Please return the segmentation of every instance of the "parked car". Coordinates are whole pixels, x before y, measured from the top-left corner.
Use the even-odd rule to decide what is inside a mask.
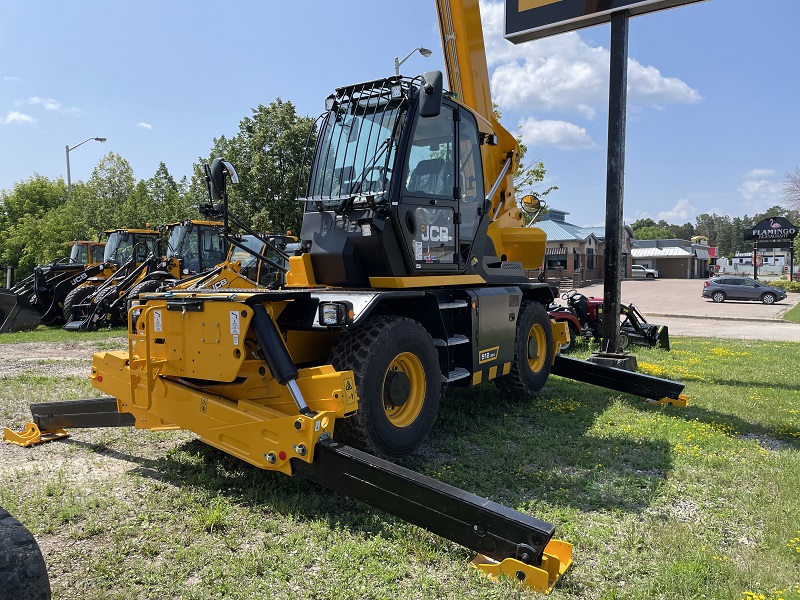
[[[785,299],[787,295],[784,290],[764,284],[751,278],[736,276],[716,276],[705,281],[701,296],[711,299],[715,302],[723,302],[727,300],[749,300],[760,301],[766,304],[772,304]]]
[[[654,279],[659,277],[659,273],[657,270],[648,268],[642,265],[631,265],[631,271],[632,277],[637,278],[645,278]]]

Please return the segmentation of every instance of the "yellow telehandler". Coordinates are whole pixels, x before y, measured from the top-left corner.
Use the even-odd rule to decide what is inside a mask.
[[[478,552],[474,565],[492,576],[504,574],[542,592],[550,591],[572,562],[572,545],[553,538],[555,526],[393,464],[387,460],[407,456],[422,444],[438,416],[440,397],[451,387],[470,387],[493,381],[502,392],[527,395],[539,391],[553,373],[666,402],[680,402],[681,384],[562,357],[557,352],[567,340],[567,326],[547,318],[554,293],[546,281],[530,280],[524,271],[540,266],[545,252],[545,233],[524,225],[523,212],[539,210],[536,197],[516,198],[512,177],[519,161],[519,143],[497,120],[492,110],[477,0],[437,1],[451,91],[445,91],[442,72],[430,72],[410,78],[397,75],[341,87],[328,96],[304,192],[302,229],[294,252],[286,252],[288,269],[279,287],[214,290],[197,287],[141,295],[128,314],[128,350],[95,353],[91,369],[92,386],[108,396],[91,400],[33,405],[34,421],[23,434],[5,433],[19,443],[57,436],[59,428],[128,425],[148,429],[194,431],[204,442],[261,468],[302,476],[381,508]],[[209,172],[213,200],[227,204],[227,180],[237,181],[234,166],[215,158]]]

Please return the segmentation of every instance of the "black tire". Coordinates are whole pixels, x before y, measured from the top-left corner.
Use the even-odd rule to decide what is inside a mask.
[[[618,339],[618,351],[625,351],[630,344],[630,337],[624,332],[620,332]]]
[[[112,285],[99,292],[94,299],[95,311],[101,318],[89,324],[87,329],[91,331],[111,327],[112,325],[121,323],[121,310],[111,311],[110,304],[117,298],[119,291],[117,286]]]
[[[650,279],[654,279],[655,277],[655,275],[651,273],[647,273],[649,274],[646,274],[646,278]]]
[[[12,598],[16,600],[48,600],[52,596],[45,562],[38,545],[31,533],[5,510],[0,507],[0,595],[4,598]]]
[[[776,299],[775,295],[771,293],[767,293],[763,294],[761,298],[762,303],[769,305],[774,304]]]
[[[126,309],[125,317],[127,320],[127,313],[130,310],[132,301],[138,298],[139,294],[156,292],[161,288],[163,281],[151,279],[139,282],[131,288],[127,294],[125,303]]]
[[[712,294],[712,300],[717,303],[721,303],[725,301],[726,297],[725,293],[720,291],[717,291]]]
[[[90,295],[96,291],[96,286],[90,285],[83,285],[75,288],[69,292],[65,298],[63,305],[63,315],[66,322],[69,323],[72,319],[73,306],[80,304]]]
[[[417,321],[397,316],[376,316],[370,318],[361,326],[344,334],[332,351],[331,363],[337,370],[353,370],[359,401],[359,409],[355,415],[337,421],[334,435],[335,439],[379,456],[390,459],[402,458],[416,451],[432,429],[437,415],[442,386],[441,370],[437,351],[430,335]],[[398,404],[392,405],[391,390],[399,397],[394,399]],[[390,372],[399,374],[390,376]]]
[[[572,322],[568,322],[569,328],[569,341],[561,346],[560,353],[565,354],[572,352],[574,350],[578,340],[581,336],[580,332],[576,326]]]
[[[495,379],[495,384],[501,391],[512,394],[534,394],[543,388],[549,376],[554,352],[552,334],[549,318],[544,306],[534,301],[524,301],[520,309],[517,323],[514,358],[509,374]]]

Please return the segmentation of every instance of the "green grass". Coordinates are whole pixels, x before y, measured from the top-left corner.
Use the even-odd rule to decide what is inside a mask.
[[[36,330],[27,332],[19,332],[5,333],[0,336],[0,344],[14,343],[43,342],[60,342],[90,340],[101,340],[113,337],[125,337],[127,333],[126,327],[119,327],[91,332],[79,331],[65,331],[59,326],[50,326],[40,325]]]
[[[784,319],[790,321],[797,323],[800,323],[800,302],[784,314]]]
[[[516,398],[500,394],[492,384],[452,393],[443,400],[436,426],[421,454],[403,462],[406,466],[557,525],[557,537],[575,544],[575,564],[550,597],[560,599],[681,599],[688,598],[798,600],[800,593],[800,343],[677,338],[671,352],[636,347],[640,371],[685,382],[691,405],[685,409],[646,404],[637,398],[554,377],[539,396]],[[537,595],[510,582],[492,583],[469,567],[470,551],[364,505],[300,479],[259,470],[196,441],[190,434],[110,429],[77,431],[71,440],[28,449],[0,447],[0,504],[29,526],[42,544],[56,598],[316,598],[533,598]],[[32,399],[87,396],[86,382],[22,376],[1,381],[0,416],[18,426],[24,419],[24,404]]]

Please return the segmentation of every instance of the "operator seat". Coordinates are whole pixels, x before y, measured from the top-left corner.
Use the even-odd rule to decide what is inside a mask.
[[[423,160],[419,162],[410,176],[408,186],[409,191],[441,196],[447,194],[446,189],[446,164],[443,158],[434,158],[436,159]]]

